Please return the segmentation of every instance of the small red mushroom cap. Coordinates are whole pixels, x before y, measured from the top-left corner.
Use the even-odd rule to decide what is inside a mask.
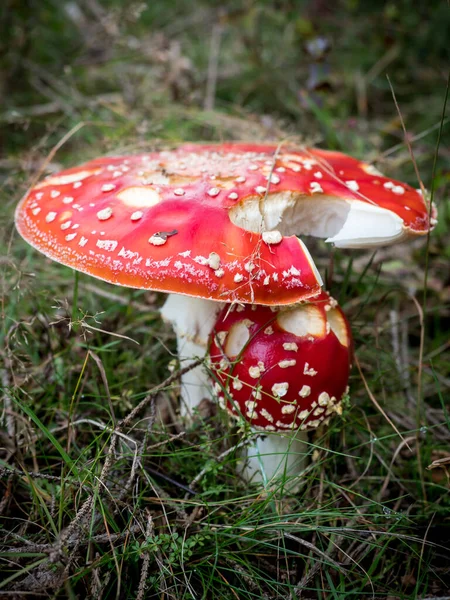
[[[316,298],[292,308],[278,309],[261,306],[240,306],[226,307],[219,316],[211,336],[210,345],[210,360],[212,373],[216,381],[215,386],[219,399],[233,416],[241,416],[250,422],[253,427],[268,431],[306,430],[327,423],[332,415],[342,413],[342,399],[347,390],[352,349],[351,331],[344,314],[335,301],[328,293],[323,292]]]

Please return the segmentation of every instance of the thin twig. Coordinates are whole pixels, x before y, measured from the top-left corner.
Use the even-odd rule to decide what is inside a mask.
[[[144,600],[145,596],[146,588],[146,583],[150,562],[150,554],[147,550],[142,556],[143,561],[141,571],[136,600]],[[147,526],[145,534],[145,543],[152,536],[153,530],[153,521],[150,513],[148,513],[147,518]]]

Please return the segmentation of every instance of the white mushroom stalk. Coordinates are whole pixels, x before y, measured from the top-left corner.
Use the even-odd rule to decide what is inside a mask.
[[[199,358],[205,357],[208,348],[209,338],[215,324],[217,316],[224,304],[210,300],[177,294],[169,294],[166,301],[160,311],[163,319],[171,324],[176,334],[177,342],[178,357],[184,368]],[[183,418],[192,418],[195,409],[204,398],[211,398],[213,394],[213,383],[208,375],[204,365],[199,365],[183,375],[181,381],[181,398],[180,413]]]

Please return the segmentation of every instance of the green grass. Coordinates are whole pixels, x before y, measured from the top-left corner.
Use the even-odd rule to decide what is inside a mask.
[[[0,244],[1,293],[0,366],[2,402],[0,441],[0,598],[61,598],[288,599],[297,597],[322,600],[442,598],[450,594],[449,408],[450,364],[449,354],[450,172],[448,110],[443,112],[449,56],[446,28],[450,10],[446,2],[337,2],[332,11],[319,2],[228,2],[222,11],[210,0],[183,3],[106,1],[65,3],[47,0],[32,8],[14,0],[6,0],[0,11],[0,86],[4,100],[0,112],[1,158]],[[37,176],[107,153],[133,152],[183,140],[292,139],[335,148],[373,160],[385,174],[419,185],[386,74],[392,84],[423,185],[432,191],[441,218],[428,243],[423,240],[373,252],[332,250],[322,242],[307,240],[314,258],[352,323],[357,358],[366,384],[355,366],[351,374],[350,402],[341,419],[309,439],[310,463],[295,494],[286,492],[283,480],[265,490],[243,482],[236,473],[239,451],[227,451],[239,443],[242,433],[212,406],[186,429],[175,418],[180,384],[167,368],[175,355],[175,336],[157,314],[164,295],[116,288],[46,260],[18,237],[13,228],[14,206]],[[320,35],[330,41],[330,49],[320,62],[304,51],[305,43]],[[211,34],[220,48],[216,80],[211,55]],[[215,94],[204,111],[206,91],[214,83]],[[385,412],[390,423],[371,400],[367,388]],[[139,413],[128,416],[143,401]]]

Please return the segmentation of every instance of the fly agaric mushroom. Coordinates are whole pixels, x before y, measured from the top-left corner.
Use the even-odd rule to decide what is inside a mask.
[[[275,474],[296,471],[304,459],[306,431],[328,423],[332,415],[342,413],[342,399],[347,390],[352,350],[351,330],[342,310],[327,292],[322,292],[318,297],[292,307],[276,308],[264,306],[225,307],[218,317],[210,339],[209,355],[211,371],[216,380],[215,388],[220,402],[235,417],[243,417],[253,428],[269,433],[267,437],[258,439],[249,455],[245,474],[247,478],[261,476],[261,469],[269,481]]]
[[[366,247],[426,234],[433,224],[423,197],[409,186],[388,180],[372,170],[370,166],[340,153],[293,147],[288,145],[227,143],[218,145],[183,145],[175,150],[97,159],[45,179],[29,191],[16,210],[16,226],[23,238],[51,259],[114,284],[171,293],[161,313],[175,327],[180,355],[188,358],[205,353],[208,337],[222,303],[231,302],[279,306],[292,304],[313,297],[319,293],[322,282],[306,247],[296,236],[302,234],[320,236],[342,247]],[[183,379],[183,398],[191,409],[209,392],[209,381],[198,367]]]

